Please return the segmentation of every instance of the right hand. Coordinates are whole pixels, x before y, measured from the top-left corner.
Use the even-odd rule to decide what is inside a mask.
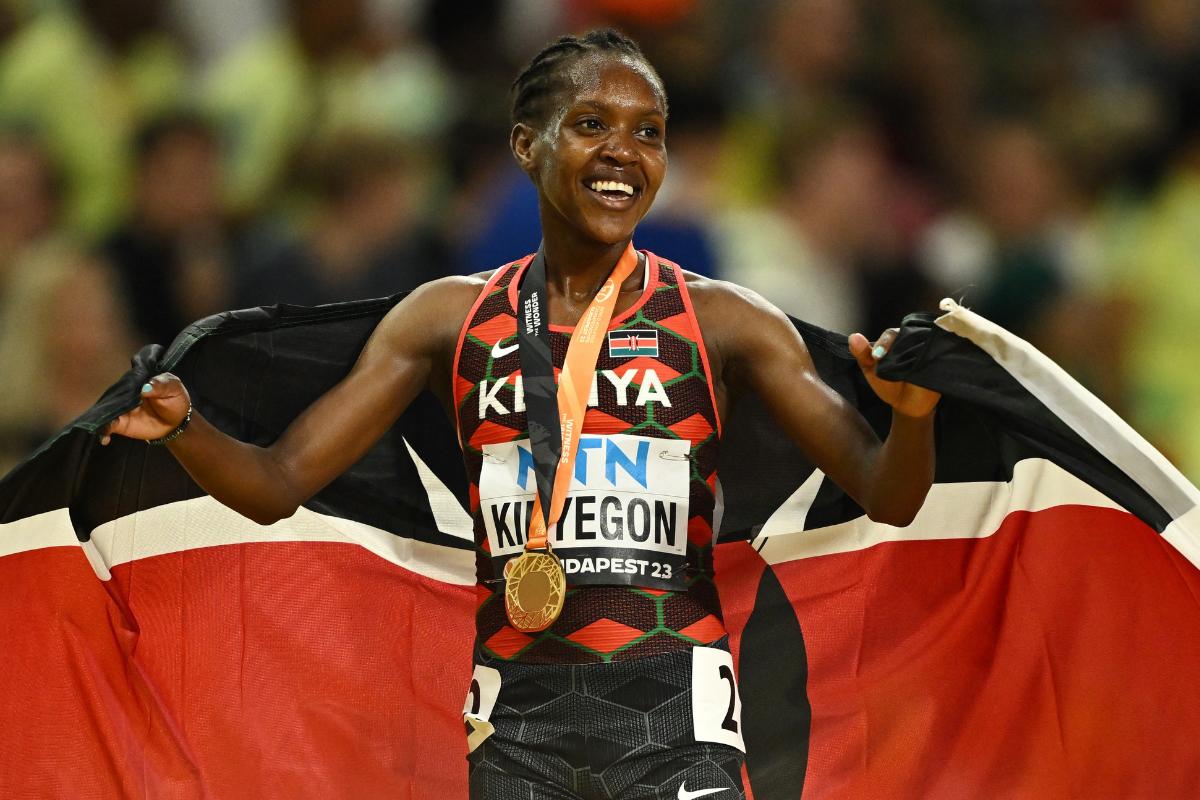
[[[163,373],[154,377],[142,387],[141,404],[112,421],[101,431],[101,445],[107,445],[114,434],[147,441],[164,437],[181,424],[191,406],[190,397],[181,380],[171,373]]]

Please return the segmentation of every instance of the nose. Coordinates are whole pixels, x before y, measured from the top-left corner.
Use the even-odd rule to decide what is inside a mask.
[[[609,136],[605,140],[605,144],[600,155],[602,159],[618,166],[624,166],[638,161],[638,151],[632,129],[627,131],[624,127],[618,126],[612,129]]]

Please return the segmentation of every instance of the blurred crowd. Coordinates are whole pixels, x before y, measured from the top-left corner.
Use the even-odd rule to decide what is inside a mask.
[[[793,315],[830,328],[874,335],[912,310],[932,310],[949,295],[1032,341],[1127,418],[1194,479],[1200,479],[1200,369],[1189,366],[1192,320],[1200,320],[1200,2],[1193,0],[233,0],[0,0],[0,470],[95,401],[142,342],[168,343],[189,321],[228,308],[277,303],[315,304],[391,294],[441,275],[487,270],[537,247],[536,196],[507,153],[509,83],[537,49],[558,34],[611,23],[635,37],[663,76],[670,95],[669,177],[634,241],[695,271],[749,285]]]

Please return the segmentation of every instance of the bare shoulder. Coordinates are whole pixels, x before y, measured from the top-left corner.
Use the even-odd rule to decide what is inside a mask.
[[[393,307],[379,324],[376,334],[409,350],[414,346],[433,354],[438,353],[454,343],[469,311],[493,273],[489,271],[466,276],[447,276],[420,285]]]
[[[743,324],[748,321],[774,321],[787,320],[786,315],[757,292],[743,286],[727,281],[709,278],[684,270],[684,280],[698,317],[707,337],[710,325],[718,327]]]
[[[442,277],[418,286],[402,303],[411,300],[424,303],[448,303],[456,307],[462,304],[464,316],[495,271],[488,271],[469,275],[455,275]]]
[[[790,319],[780,309],[753,290],[731,282],[708,278],[684,271],[685,282],[714,368],[729,384],[741,383],[748,364],[751,371],[776,363],[793,372],[805,369],[810,365],[806,346]]]

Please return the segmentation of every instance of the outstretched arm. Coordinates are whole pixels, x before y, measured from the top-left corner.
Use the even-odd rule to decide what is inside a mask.
[[[430,386],[431,376],[444,372],[460,323],[482,284],[470,278],[447,278],[420,287],[390,311],[377,326],[350,373],[303,412],[273,445],[264,448],[241,442],[217,430],[194,410],[187,431],[166,445],[197,483],[217,500],[262,525],[291,516],[299,506],[358,460],[390,427],[420,391]],[[191,403],[186,389],[177,377],[168,373],[154,377],[143,394],[140,406],[113,421],[103,435],[105,444],[112,433],[147,440],[161,437],[178,427]]]
[[[862,506],[872,520],[900,526],[910,523],[923,503],[933,480],[934,460],[933,411],[941,395],[913,384],[885,381],[875,376],[876,357],[871,353],[890,348],[895,332],[884,333],[874,347],[859,333],[850,338],[850,349],[875,392],[893,408],[891,431],[882,444],[858,411],[819,378],[802,337],[785,315],[755,293],[725,283],[710,293],[715,301],[705,303],[718,337],[712,343],[719,347],[724,378],[732,391],[748,388],[757,391],[780,426],[813,463]]]

